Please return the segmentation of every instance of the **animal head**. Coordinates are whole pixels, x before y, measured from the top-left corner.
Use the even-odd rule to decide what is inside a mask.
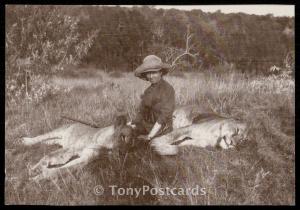
[[[240,122],[235,120],[226,125],[226,135],[223,136],[225,144],[228,146],[226,147],[235,147],[246,141],[247,141],[248,133],[249,130],[247,124],[243,122]]]
[[[121,116],[117,116],[114,122],[114,127],[115,131],[114,133],[114,137],[117,141],[117,145],[126,145],[130,143],[133,137],[133,131],[132,127],[128,126],[127,123],[127,119],[125,115],[119,115]]]

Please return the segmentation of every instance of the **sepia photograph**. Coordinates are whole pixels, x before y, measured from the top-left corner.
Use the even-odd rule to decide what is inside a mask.
[[[295,5],[266,4],[236,5],[45,5],[5,4],[5,166],[4,205],[94,206],[101,205],[266,205],[295,206]]]

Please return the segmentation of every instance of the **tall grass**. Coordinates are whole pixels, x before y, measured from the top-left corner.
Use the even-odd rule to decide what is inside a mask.
[[[129,118],[133,118],[140,102],[140,96],[148,84],[129,73],[114,78],[103,72],[99,72],[90,78],[62,77],[53,78],[53,84],[70,90],[48,98],[40,103],[35,105],[20,104],[6,107],[5,134],[5,166],[6,170],[5,191],[5,204],[89,205],[104,204],[196,204],[210,205],[247,204],[282,204],[291,205],[295,204],[295,149],[294,120],[295,114],[294,83],[290,79],[283,80],[256,78],[250,79],[243,75],[234,74],[222,75],[194,73],[186,73],[184,77],[167,75],[165,79],[172,84],[176,92],[176,105],[196,104],[209,107],[221,115],[239,118],[248,122],[251,129],[250,142],[238,150],[230,150],[224,151],[187,147],[182,149],[177,156],[169,157],[160,157],[142,146],[139,150],[127,154],[120,153],[104,154],[84,168],[63,171],[60,178],[52,182],[48,180],[37,183],[28,180],[27,163],[34,163],[57,147],[53,146],[39,145],[28,148],[21,145],[19,140],[21,136],[35,136],[49,131],[69,122],[59,117],[63,114],[103,126],[111,124],[115,116],[119,114],[127,113]],[[95,195],[93,190],[96,185],[101,185],[107,190],[111,184],[126,187],[139,187],[146,185],[157,187],[191,187],[198,185],[206,189],[206,194],[201,196],[187,195],[162,195],[154,196],[148,195],[136,197],[132,196],[113,196],[106,191],[102,196]]]

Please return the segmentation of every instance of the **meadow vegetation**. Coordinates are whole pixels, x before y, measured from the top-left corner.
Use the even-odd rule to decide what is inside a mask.
[[[111,125],[115,116],[126,113],[129,119],[134,117],[140,101],[140,96],[148,84],[137,78],[131,73],[109,74],[96,69],[90,70],[85,69],[84,74],[56,75],[50,79],[51,91],[38,100],[22,100],[18,103],[6,102],[5,117],[5,204],[87,205],[106,204],[194,204],[202,205],[255,204],[278,204],[295,205],[295,89],[293,79],[285,77],[249,77],[244,74],[233,73],[227,74],[217,74],[210,72],[200,73],[192,72],[167,75],[165,79],[172,84],[176,92],[176,106],[191,104],[207,106],[222,115],[241,119],[249,123],[251,129],[249,142],[238,150],[211,150],[189,147],[183,148],[177,156],[167,157],[159,157],[145,147],[128,154],[116,153],[108,154],[104,152],[98,159],[83,168],[63,171],[56,183],[47,180],[37,183],[28,180],[27,164],[34,163],[58,147],[46,145],[36,145],[32,147],[26,147],[20,144],[20,137],[25,136],[31,137],[44,133],[71,122],[61,118],[62,114],[103,126]],[[191,187],[198,185],[206,189],[206,194],[197,196],[190,195],[138,196],[112,196],[108,190],[101,196],[94,195],[93,189],[98,184],[109,190],[109,185],[117,185],[121,187],[141,187],[145,185],[156,187]]]
[[[295,85],[292,75],[295,71],[294,58],[294,18],[241,14],[205,13],[200,10],[186,11],[156,9],[150,6],[136,7],[132,8],[108,7],[37,5],[10,5],[6,7],[5,38],[5,204],[89,205],[98,204],[199,204],[207,205],[228,204],[295,204]],[[170,63],[187,48],[188,32],[194,35],[190,44],[192,53],[200,53],[196,59],[184,58],[166,78],[173,86],[176,92],[176,106],[191,105],[206,106],[221,115],[241,119],[249,123],[251,129],[249,142],[238,150],[220,151],[189,147],[183,148],[178,155],[170,157],[159,157],[145,145],[130,153],[112,151],[111,155],[104,151],[96,160],[85,167],[72,170],[61,170],[61,176],[56,180],[45,180],[37,184],[29,180],[28,165],[35,163],[51,151],[55,150],[58,146],[38,145],[30,147],[23,146],[20,141],[21,137],[31,137],[45,133],[70,122],[60,116],[68,116],[96,124],[100,127],[111,125],[117,115],[126,114],[129,120],[135,116],[140,100],[140,96],[148,84],[132,75],[132,70],[142,63],[144,57],[152,53],[160,57],[165,62]],[[206,194],[199,196],[190,195],[126,196],[112,196],[107,189],[113,184],[122,187],[141,187],[145,185],[156,187],[192,187],[196,185],[205,188]],[[95,195],[93,188],[100,184],[106,189],[103,196]]]

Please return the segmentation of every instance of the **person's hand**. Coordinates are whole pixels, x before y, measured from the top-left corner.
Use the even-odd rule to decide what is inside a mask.
[[[148,135],[139,135],[137,138],[138,140],[149,141],[151,140]]]
[[[136,128],[136,125],[134,124],[130,121],[126,124],[129,126],[134,129]]]

